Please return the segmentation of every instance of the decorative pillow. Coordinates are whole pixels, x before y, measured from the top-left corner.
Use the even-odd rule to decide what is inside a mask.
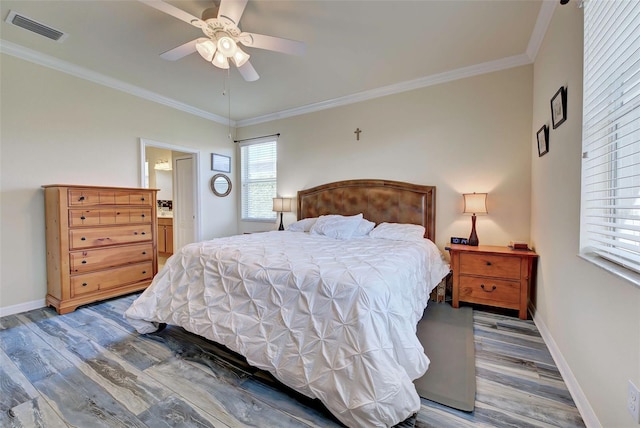
[[[310,231],[311,234],[322,235],[339,239],[350,239],[360,224],[363,218],[362,214],[352,216],[330,215],[320,216],[312,227]]]
[[[369,234],[373,229],[375,227],[375,223],[370,221],[363,218],[353,234],[353,237],[361,236],[365,236]]]
[[[312,218],[306,218],[295,222],[289,225],[285,230],[296,232],[309,232],[313,225],[316,223],[317,217]]]
[[[424,239],[425,229],[422,225],[394,223],[385,223],[383,222],[373,229],[368,235],[373,238],[404,241],[421,241]]]

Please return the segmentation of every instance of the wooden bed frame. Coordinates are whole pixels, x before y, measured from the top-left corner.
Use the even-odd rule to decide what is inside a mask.
[[[435,186],[426,186],[394,181],[363,179],[355,179],[330,183],[299,191],[297,199],[297,220],[329,214],[354,215],[362,213],[365,218],[378,224],[383,222],[419,224],[425,227],[425,237],[435,242],[435,196],[436,190]]]

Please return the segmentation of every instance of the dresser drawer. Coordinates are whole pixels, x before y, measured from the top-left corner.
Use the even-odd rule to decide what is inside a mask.
[[[149,243],[147,244],[140,244],[123,247],[83,250],[70,253],[70,268],[71,274],[88,272],[139,262],[153,260],[153,245]]]
[[[461,275],[459,279],[459,300],[471,303],[475,303],[510,308],[518,308],[520,300],[520,282],[508,281],[489,278],[466,276]]]
[[[139,242],[148,241],[152,240],[151,225],[133,225],[129,226],[119,226],[99,228],[83,229],[73,229],[69,231],[70,237],[70,247],[73,249],[78,249]]]
[[[112,205],[138,205],[151,206],[154,198],[152,192],[140,191],[114,190],[88,189],[70,189],[68,192],[68,206]]]
[[[495,277],[509,279],[519,280],[521,276],[521,259],[517,257],[503,256],[491,254],[473,253],[462,253],[460,256],[460,265],[459,270],[460,274],[468,274]]]
[[[152,262],[146,262],[104,271],[78,275],[71,277],[71,283],[72,297],[98,291],[106,290],[152,279],[153,275],[153,269]]]
[[[118,209],[114,208],[112,209],[95,209],[91,210],[83,209],[73,209],[69,210],[69,227],[105,225],[135,223],[151,223],[151,208],[128,208]]]

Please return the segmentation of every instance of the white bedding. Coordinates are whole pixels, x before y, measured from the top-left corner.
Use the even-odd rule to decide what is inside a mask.
[[[179,325],[192,332],[220,343],[245,356],[250,364],[271,373],[285,384],[310,397],[319,398],[331,412],[347,426],[391,426],[402,421],[420,409],[420,401],[412,381],[424,374],[430,363],[416,335],[416,326],[422,315],[431,291],[450,270],[432,241],[410,242],[365,237],[342,240],[299,232],[275,231],[224,238],[188,245],[172,256],[147,289],[126,312],[125,317],[141,334],[156,331],[155,322]]]

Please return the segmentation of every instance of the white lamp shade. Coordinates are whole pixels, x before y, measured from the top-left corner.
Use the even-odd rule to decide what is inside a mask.
[[[276,212],[290,212],[291,210],[291,206],[292,200],[293,199],[289,198],[275,197],[277,198],[273,198],[273,208],[272,210]]]
[[[214,56],[212,63],[214,65],[219,68],[223,69],[227,69],[229,68],[229,64],[227,58],[218,50]]]
[[[241,49],[238,47],[236,52],[233,56],[232,59],[236,66],[240,67],[246,63],[249,59],[250,55],[246,53]]]
[[[217,44],[218,51],[222,52],[226,57],[231,57],[235,54],[237,50],[237,46],[235,41],[231,37],[223,36],[218,39]]]
[[[466,194],[463,194],[464,202],[464,207],[463,214],[486,214],[488,213],[486,205],[487,193],[470,193]]]
[[[217,48],[215,44],[211,39],[201,38],[196,43],[196,49],[198,52],[206,61],[211,62],[213,59],[216,52]]]

